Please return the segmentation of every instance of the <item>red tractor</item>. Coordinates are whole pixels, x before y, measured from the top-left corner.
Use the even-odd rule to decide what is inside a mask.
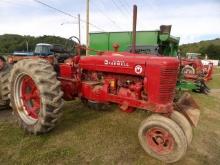
[[[125,112],[132,112],[137,108],[146,111],[151,111],[152,115],[142,122],[138,131],[138,137],[141,145],[146,153],[158,159],[168,163],[175,162],[182,158],[191,142],[192,138],[192,126],[196,126],[199,118],[199,107],[189,94],[185,94],[178,100],[174,102],[175,91],[179,68],[179,59],[172,57],[163,57],[152,55],[147,56],[134,53],[135,47],[134,43],[133,53],[123,52],[118,52],[116,48],[114,52],[102,52],[97,56],[80,56],[79,49],[77,56],[66,56],[62,61],[57,59],[58,57],[54,56],[52,61],[45,58],[38,57],[26,59],[20,59],[14,63],[10,72],[9,85],[9,96],[12,108],[20,126],[28,132],[35,134],[40,134],[48,132],[54,128],[62,112],[63,100],[72,100],[79,98],[86,104],[94,105],[94,107],[100,108],[104,105],[112,103],[116,104]]]
[[[196,53],[187,53],[187,58],[181,59],[182,72],[184,76],[184,78],[189,79],[195,80],[199,79],[203,79],[205,81],[211,80],[212,78],[213,67],[213,63],[209,62],[208,65],[203,65],[201,59],[198,57],[202,54]]]
[[[102,105],[113,103],[118,104],[122,111],[131,112],[136,108],[151,111],[153,114],[141,123],[138,133],[139,140],[141,145],[146,152],[157,159],[167,162],[174,162],[179,160],[185,153],[192,140],[192,129],[191,125],[196,125],[198,120],[198,107],[189,95],[185,94],[178,102],[173,103],[179,66],[178,59],[171,57],[146,56],[144,55],[125,52],[104,52],[97,56],[83,56],[77,55],[66,58],[63,62],[57,63],[52,63],[46,59],[37,58],[31,59],[21,59],[14,64],[10,73],[9,84],[9,93],[11,105],[21,127],[28,132],[35,134],[46,133],[54,128],[62,112],[63,100],[73,100],[78,97],[85,103],[92,104],[101,109]]]

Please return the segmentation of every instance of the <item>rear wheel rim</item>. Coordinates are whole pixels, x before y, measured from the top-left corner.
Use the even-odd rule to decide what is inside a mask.
[[[145,135],[146,142],[151,149],[156,153],[159,155],[167,154],[171,153],[174,149],[174,141],[175,143],[173,136],[166,130],[162,128],[156,127],[155,127],[146,131],[144,135]]]
[[[194,74],[194,72],[192,68],[185,68],[184,73],[185,74]]]
[[[15,101],[16,107],[18,107],[17,111],[23,121],[29,125],[31,125],[35,124],[38,120],[39,113],[41,108],[41,104],[40,93],[34,81],[29,75],[23,73],[18,76],[18,77],[15,84]]]

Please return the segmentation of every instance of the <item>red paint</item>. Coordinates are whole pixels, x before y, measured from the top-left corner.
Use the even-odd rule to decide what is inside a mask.
[[[211,61],[208,65],[204,65],[203,72],[205,73],[205,77],[204,80],[207,81],[212,80],[213,68],[213,64]]]
[[[204,75],[201,77],[206,81],[208,81],[212,79],[213,67],[213,63],[210,62],[207,66],[202,64],[202,63],[201,59],[182,59],[181,62],[181,66],[183,67],[187,65],[192,66],[195,70],[196,73],[192,75],[193,74],[184,74],[184,78],[186,79],[190,79],[195,80],[199,78],[201,78],[200,75]]]
[[[21,97],[23,104],[25,108],[24,109],[29,116],[35,119],[38,119],[38,116],[40,108],[40,95],[39,90],[38,90],[36,85],[32,79],[32,78],[26,75],[22,80],[21,89]]]
[[[78,58],[69,58],[66,63],[59,65],[60,70],[58,79],[61,80],[62,88],[64,92],[64,99],[69,100],[73,99],[78,96],[93,101],[103,103],[115,103],[121,106],[126,111],[131,112],[134,108],[138,108],[160,113],[168,113],[172,112],[173,108],[172,104],[175,90],[179,65],[178,59],[171,57],[160,57],[152,55],[147,56],[139,54],[135,54],[124,52],[120,53],[114,52],[105,52],[98,56],[87,56],[83,57],[75,56]],[[80,64],[75,66],[76,61]]]
[[[175,142],[173,136],[166,130],[162,128],[156,127],[149,129],[145,134],[146,142],[151,149],[155,152],[160,155],[165,154],[171,153],[173,151],[175,144]]]
[[[131,99],[138,100],[138,96],[136,92],[129,90],[131,89],[125,88],[120,88],[117,95],[118,95],[118,97]],[[120,107],[120,109],[124,112],[130,113],[134,111],[134,108],[131,107],[127,101],[126,101],[119,103]],[[134,87],[132,86],[132,88],[136,88]]]
[[[58,80],[62,81],[61,82],[61,88],[64,93],[63,98],[66,100],[72,100],[79,95],[78,94],[81,85],[80,74],[78,74],[79,71],[77,65],[79,61],[78,56],[75,56],[77,57],[67,59],[66,62],[67,63],[63,63],[59,64],[59,69]]]
[[[74,68],[70,65],[66,64],[60,64],[59,66],[60,74],[59,72],[60,77],[68,78],[72,78],[74,76],[75,72]]]
[[[182,59],[181,61],[181,65],[184,66],[189,65],[193,67],[196,71],[197,75],[199,71],[200,73],[201,69],[202,71],[203,65],[200,59]]]

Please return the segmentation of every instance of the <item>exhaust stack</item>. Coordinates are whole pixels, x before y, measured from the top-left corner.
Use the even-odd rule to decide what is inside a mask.
[[[137,17],[137,5],[134,5],[133,8],[133,24],[132,39],[132,53],[135,53],[136,51],[136,31]]]

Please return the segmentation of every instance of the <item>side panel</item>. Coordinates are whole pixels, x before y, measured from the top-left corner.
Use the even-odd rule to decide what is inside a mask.
[[[72,66],[64,63],[59,65],[59,69],[58,79],[61,83],[61,87],[63,92],[64,92],[63,98],[66,100],[72,100],[77,96],[78,96],[79,91],[81,84],[81,82],[79,78],[76,73],[76,69]]]
[[[136,35],[137,35],[136,38],[136,45],[151,45],[153,46],[158,44],[158,39],[159,35],[157,34],[160,32],[156,31],[138,31]]]
[[[92,49],[104,51],[109,50],[108,44],[109,42],[109,33],[90,33],[90,48]],[[97,53],[93,51],[90,51],[89,54],[94,55]]]
[[[131,36],[131,32],[110,32],[109,35],[109,50],[113,50],[112,44],[113,45],[114,43],[118,43],[120,45],[119,49],[120,53],[122,51],[126,51],[128,46],[131,45],[132,38]]]
[[[126,74],[140,76],[144,76],[145,72],[145,60],[143,59],[138,59],[134,57],[136,56],[114,56],[114,54],[113,52],[113,56],[98,56],[100,57],[94,56],[86,57],[80,60],[80,67],[85,70],[89,70],[96,71],[113,73]]]
[[[128,32],[113,32],[95,33],[90,33],[90,48],[97,50],[106,51],[111,51],[113,50],[112,46],[114,43],[118,43],[120,46],[119,50],[120,52],[125,51],[127,51],[128,46],[131,46],[132,42],[132,32]],[[153,45],[153,46],[158,44],[159,31],[137,31],[136,44],[139,45]],[[91,56],[92,55],[97,54],[94,52],[90,51]]]
[[[147,83],[147,88],[149,101],[155,103],[159,104],[163,104],[172,103],[174,97],[176,84],[177,80],[178,70],[179,64],[177,59],[175,60],[168,60],[167,58],[166,62],[164,59],[164,61],[160,60],[161,61],[151,60],[152,61],[146,63],[146,67]]]

